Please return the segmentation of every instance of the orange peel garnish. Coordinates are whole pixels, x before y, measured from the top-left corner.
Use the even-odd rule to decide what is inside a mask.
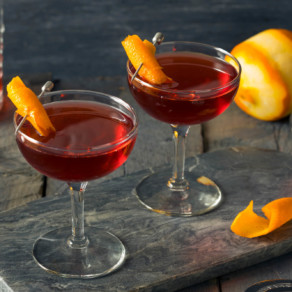
[[[253,212],[253,201],[250,202],[246,209],[239,213],[234,220],[231,226],[231,230],[236,234],[243,237],[252,238],[261,236],[269,233],[280,227],[292,219],[292,197],[287,197],[283,198],[277,199],[269,203],[262,208],[262,210],[266,218],[260,216]]]
[[[146,40],[142,41],[139,36],[133,35],[125,38],[122,42],[122,44],[131,63],[134,67],[137,70],[142,62],[143,65],[139,71],[139,75],[147,81],[152,84],[157,84],[157,85],[165,83],[171,83],[172,79],[163,72],[161,67],[155,57],[155,53],[156,49],[154,45],[150,42]]]
[[[156,47],[152,44],[154,43],[152,43],[146,39],[144,40],[143,41],[144,45],[148,48],[152,55],[155,55],[156,51]]]
[[[13,102],[17,109],[17,113],[23,117],[27,115],[27,119],[38,132],[42,136],[48,136],[56,131],[49,118],[43,106],[36,95],[31,89],[27,88],[19,76],[15,76],[10,82],[7,86],[7,91],[9,99]]]

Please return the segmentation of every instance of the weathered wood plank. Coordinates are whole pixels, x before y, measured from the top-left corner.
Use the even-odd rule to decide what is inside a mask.
[[[38,199],[42,197],[44,192],[43,187],[43,183],[44,179],[43,176],[29,166],[20,153],[16,144],[15,139],[13,123],[13,118],[14,108],[5,95],[4,100],[4,104],[0,112],[0,191],[1,194],[0,199],[0,211],[7,210],[24,204],[30,201]],[[39,92],[44,82],[51,78],[51,73],[46,74],[30,75],[31,76],[22,75],[24,82],[37,93]],[[5,85],[10,78],[11,77],[6,77]]]
[[[214,279],[188,288],[183,289],[177,292],[223,292],[219,290],[218,280]]]
[[[237,146],[245,146],[275,150],[279,150],[279,147],[276,134],[278,127],[282,124],[287,124],[288,120],[277,122],[269,122],[261,121],[249,116],[239,109],[235,103],[231,103],[233,104],[221,115],[203,125],[203,130],[205,151],[213,151],[221,148]],[[288,132],[288,128],[282,128],[283,133]]]
[[[286,154],[272,151],[261,151],[253,149],[235,149],[210,152],[187,161],[187,167],[192,169],[194,176],[206,174],[217,182],[224,192],[224,201],[218,209],[203,216],[188,218],[174,218],[155,213],[145,209],[131,192],[147,172],[143,171],[130,175],[126,178],[118,178],[98,184],[94,182],[90,183],[85,198],[85,212],[86,224],[106,229],[117,235],[124,243],[127,249],[127,261],[120,270],[106,277],[88,281],[60,278],[42,271],[34,262],[29,252],[35,239],[42,234],[57,227],[69,225],[70,219],[70,201],[68,196],[49,197],[30,203],[26,206],[0,214],[0,267],[2,280],[15,291],[48,291],[57,288],[63,291],[80,291],[84,290],[103,291],[176,291],[183,288],[274,257],[292,251],[291,222],[269,235],[254,239],[241,238],[230,231],[230,225],[236,214],[244,208],[252,198],[255,202],[255,210],[261,208],[263,204],[287,194],[291,189],[292,157]]]
[[[227,276],[223,276],[220,281],[221,281],[222,292],[240,292],[244,291],[249,287],[258,282],[267,280],[278,279],[292,279],[292,255],[291,253],[272,260],[267,261],[249,268],[240,270],[236,272],[228,274]]]
[[[38,199],[42,197],[43,191],[43,176],[39,174],[30,167],[24,162],[15,160],[17,158],[11,159],[0,159],[0,163],[5,166],[0,168],[0,211],[7,210],[24,204],[30,201]]]

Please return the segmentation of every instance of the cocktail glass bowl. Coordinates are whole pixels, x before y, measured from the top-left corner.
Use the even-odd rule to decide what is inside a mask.
[[[156,119],[169,124],[172,128],[175,147],[172,176],[169,170],[159,172],[151,175],[142,180],[136,188],[136,194],[141,203],[153,211],[173,216],[190,216],[203,214],[212,210],[218,206],[222,199],[222,193],[217,184],[203,175],[195,178],[193,173],[185,171],[185,140],[191,125],[202,123],[214,118],[225,111],[233,100],[239,85],[241,70],[239,62],[229,53],[222,49],[203,44],[190,42],[168,42],[160,44],[157,48],[156,56],[164,69],[171,62],[175,63],[170,72],[176,76],[171,76],[174,80],[172,84],[155,85],[151,84],[138,75],[132,80],[135,70],[130,62],[127,63],[128,82],[131,93],[139,105],[150,115]],[[196,78],[201,78],[205,71],[205,67],[211,67],[213,77],[204,76],[205,81],[197,87],[181,89],[176,83],[179,77],[174,70],[175,66],[180,70],[179,74],[184,78],[182,84],[186,81],[196,82]],[[194,56],[200,63],[200,72],[195,72],[196,76],[189,74],[187,66],[183,67],[181,65],[186,59]],[[178,54],[180,59],[175,59]]]
[[[83,90],[66,90],[47,93],[40,99],[48,112],[53,109],[55,117],[51,117],[53,124],[57,116],[58,125],[56,137],[62,131],[71,131],[65,143],[61,133],[61,142],[54,142],[57,138],[43,138],[30,134],[35,132],[27,121],[16,134],[16,140],[20,150],[27,162],[44,175],[64,181],[68,184],[71,198],[72,220],[72,228],[66,227],[51,231],[39,237],[33,246],[33,256],[36,262],[45,270],[60,276],[72,278],[92,278],[106,275],[120,267],[125,259],[126,251],[124,246],[118,238],[108,231],[93,227],[84,227],[84,194],[88,181],[104,176],[113,171],[125,162],[135,143],[138,126],[136,115],[132,107],[117,97],[102,93]],[[108,115],[100,120],[105,123],[90,124],[95,115],[103,115],[104,111]],[[91,145],[79,143],[76,147],[71,145],[85,138],[90,138]],[[16,128],[22,118],[15,112],[14,122]],[[60,110],[63,106],[68,109],[69,103],[71,108],[68,116]],[[114,129],[104,128],[110,120],[114,121]],[[123,126],[125,122],[129,124],[127,130]],[[95,110],[102,109],[98,114]],[[110,137],[104,140],[103,136]],[[89,123],[81,124],[85,121]],[[70,113],[71,109],[74,115]]]

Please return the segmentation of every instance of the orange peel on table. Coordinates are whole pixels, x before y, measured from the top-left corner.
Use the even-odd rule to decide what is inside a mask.
[[[9,98],[17,108],[16,112],[24,118],[27,114],[27,119],[38,132],[42,136],[48,136],[56,131],[49,118],[43,106],[36,95],[32,90],[25,86],[23,82],[20,77],[16,76],[10,82],[7,86],[7,92]]]
[[[161,67],[155,57],[156,48],[152,43],[147,40],[142,41],[139,36],[135,35],[131,35],[133,36],[128,36],[121,42],[131,63],[137,71],[142,62],[143,64],[138,74],[148,82],[152,84],[155,84],[159,85],[165,83],[171,83],[172,79],[163,72]]]
[[[283,198],[277,199],[269,203],[262,208],[262,210],[266,218],[260,216],[256,214],[253,210],[253,201],[250,202],[246,209],[239,213],[234,220],[231,226],[231,230],[236,234],[243,237],[252,238],[261,236],[269,233],[280,227],[292,219],[292,197],[287,197]]]

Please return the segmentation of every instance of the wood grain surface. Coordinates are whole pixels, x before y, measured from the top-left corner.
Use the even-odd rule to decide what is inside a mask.
[[[29,165],[27,163],[21,155],[16,144],[15,139],[13,121],[14,107],[8,99],[5,92],[4,100],[4,104],[0,112],[0,190],[1,194],[0,199],[0,211],[7,210],[24,204],[33,200],[39,199],[45,194],[44,183],[44,177],[36,171]],[[51,74],[47,73],[46,74],[28,75],[22,76],[27,85],[31,88],[38,94],[42,86],[46,81],[52,79]],[[6,85],[10,77],[6,77],[4,83]]]
[[[87,187],[85,203],[85,220],[87,225],[99,227],[112,232],[120,238],[127,248],[127,261],[120,270],[106,277],[89,281],[64,279],[51,275],[37,267],[28,251],[38,236],[55,228],[68,225],[70,221],[70,201],[68,195],[49,197],[0,214],[0,227],[1,237],[0,252],[2,256],[0,260],[0,268],[3,281],[15,291],[51,291],[57,286],[64,291],[96,290],[101,291],[173,291],[238,270],[292,251],[291,222],[269,235],[251,240],[237,236],[230,231],[230,225],[236,215],[240,211],[253,199],[257,213],[263,205],[272,200],[291,194],[292,156],[283,153],[272,151],[264,151],[252,148],[232,148],[203,154],[187,160],[187,169],[192,170],[194,178],[206,174],[220,186],[224,195],[224,201],[218,209],[203,216],[188,218],[174,218],[155,213],[145,209],[134,196],[133,190],[137,184],[149,171],[141,171],[124,177],[116,178],[97,184],[93,182]],[[14,265],[9,265],[12,257]],[[68,226],[68,236],[71,228]],[[160,167],[153,170],[158,171]]]

